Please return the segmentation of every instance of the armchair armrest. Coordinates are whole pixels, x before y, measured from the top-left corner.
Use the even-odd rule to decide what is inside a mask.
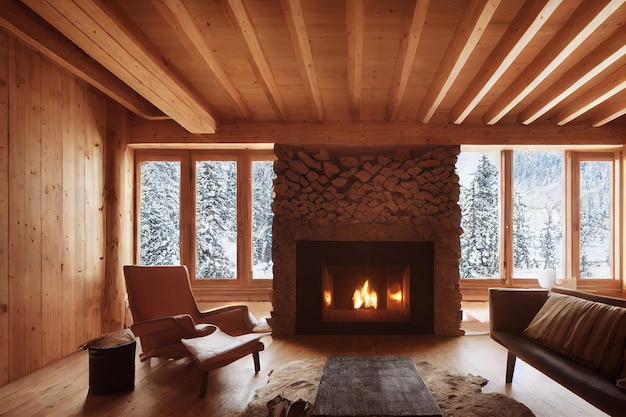
[[[200,312],[199,323],[208,323],[216,325],[223,331],[231,336],[235,336],[251,332],[258,320],[249,312],[247,305],[235,305],[233,306],[227,306],[204,312]]]
[[[546,301],[548,294],[548,290],[538,289],[494,288],[489,288],[489,296],[490,330],[521,335],[525,329]]]
[[[179,334],[178,341],[182,338],[189,338],[197,336],[194,322],[192,318],[189,314],[180,314],[182,315],[170,316],[149,320],[133,324],[131,327],[132,332],[138,337],[153,336],[160,334]]]

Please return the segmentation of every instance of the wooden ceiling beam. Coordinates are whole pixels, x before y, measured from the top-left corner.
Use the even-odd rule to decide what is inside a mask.
[[[624,65],[593,87],[589,89],[576,100],[558,111],[554,117],[558,125],[563,125],[573,120],[616,95],[626,89],[626,65]]]
[[[113,8],[114,4],[95,0],[87,2],[76,2],[64,0],[22,0],[31,8],[106,68],[186,129],[194,133],[216,133],[216,121],[207,105],[166,66],[162,57],[157,54],[153,45],[146,41],[137,30],[130,27],[128,21],[120,11]]]
[[[308,94],[313,105],[317,120],[322,122],[325,118],[325,114],[322,97],[319,86],[310,44],[310,40],[300,0],[281,0],[281,4],[284,12],[287,25],[291,38],[299,69],[304,81],[304,87]]]
[[[16,0],[8,0],[3,2],[0,8],[0,26],[4,28],[15,37],[47,57],[58,65],[94,87],[135,114],[150,120],[160,120],[169,118],[149,102],[87,55],[79,48],[62,35],[47,22],[22,3]]]
[[[206,38],[199,29],[187,8],[181,0],[152,0],[153,4],[162,17],[167,21],[187,50],[192,55],[198,54],[207,65],[211,76],[224,95],[230,102],[232,106],[240,117],[245,119],[251,117],[252,113],[250,109],[243,99],[240,93],[232,82],[215,56],[207,42]]]
[[[428,123],[450,89],[479,40],[492,17],[501,0],[471,0],[467,6],[459,24],[432,80],[418,111],[418,121],[422,123]]]
[[[603,126],[608,123],[626,114],[626,94],[621,93],[623,94],[617,95],[605,103],[600,110],[594,116],[594,120],[592,124],[594,127],[598,127]]]
[[[497,99],[483,116],[484,123],[491,125],[495,124],[534,90],[559,66],[563,63],[572,52],[577,48],[609,17],[624,4],[625,0],[596,0],[592,1],[583,1],[554,37],[545,46],[533,60]]]
[[[588,82],[617,61],[626,55],[626,25],[623,25],[601,44],[593,50],[576,65],[566,72],[560,79],[545,90],[526,108],[519,115],[518,119],[522,124],[527,124],[531,123],[552,109],[566,98],[573,94],[584,86]]]
[[[364,32],[364,0],[346,0],[346,7],[347,45],[348,51],[347,72],[347,76],[349,103],[349,113],[354,121],[360,121],[360,108],[362,89],[363,46]]]
[[[253,24],[247,12],[242,0],[227,0],[225,9],[234,27],[243,38],[249,61],[254,70],[265,93],[274,111],[279,118],[284,121],[288,119],[287,109],[278,87],[267,58],[260,43]]]
[[[450,116],[450,122],[457,124],[461,124],[513,63],[518,56],[523,51],[549,18],[562,2],[562,0],[526,1],[495,48],[486,60],[466,90],[451,109]]]
[[[220,131],[214,135],[201,135],[191,134],[172,121],[151,121],[137,120],[130,124],[130,146],[180,147],[222,143],[250,144],[271,143],[306,145],[364,146],[403,145],[496,145],[500,146],[531,145],[622,145],[626,140],[626,131],[619,124],[609,124],[600,129],[594,128],[587,123],[573,123],[563,127],[550,123],[535,123],[528,126],[512,125],[502,123],[492,126],[465,123],[460,125],[441,123],[417,124],[413,122],[381,123],[367,123],[361,122],[345,123],[337,122],[315,123],[249,122],[240,123],[225,121],[220,127]]]
[[[412,0],[405,16],[400,47],[398,55],[396,60],[394,73],[387,105],[387,121],[395,121],[398,117],[398,111],[407,87],[409,76],[412,70],[420,38],[426,19],[429,0]]]

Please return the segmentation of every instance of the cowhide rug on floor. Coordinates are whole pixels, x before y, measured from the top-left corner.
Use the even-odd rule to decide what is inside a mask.
[[[445,416],[468,417],[533,417],[534,415],[525,405],[500,393],[482,393],[482,388],[489,381],[480,376],[474,376],[470,374],[466,376],[456,375],[435,367],[427,362],[416,362],[417,369]],[[232,414],[227,417],[269,417],[288,416],[307,417],[311,415],[324,364],[324,359],[315,359],[290,362],[270,372],[267,385],[258,390],[245,410],[239,414]]]

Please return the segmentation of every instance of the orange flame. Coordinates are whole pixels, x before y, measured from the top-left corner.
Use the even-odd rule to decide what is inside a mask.
[[[390,299],[397,302],[401,302],[402,300],[402,291],[397,291],[399,292],[392,293],[389,295]]]
[[[377,293],[369,290],[369,282],[370,281],[366,280],[362,287],[355,289],[354,293],[352,298],[353,302],[354,309],[365,308],[370,308],[377,309]]]
[[[332,302],[332,297],[330,291],[324,291],[324,303],[326,307],[327,307],[331,306]]]

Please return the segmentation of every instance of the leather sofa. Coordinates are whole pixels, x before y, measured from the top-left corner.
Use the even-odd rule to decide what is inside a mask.
[[[524,336],[524,331],[535,317],[547,300],[549,294],[547,290],[502,288],[492,288],[489,292],[490,322],[490,337],[508,350],[506,377],[506,383],[512,382],[516,358],[519,358],[601,410],[613,416],[626,415],[626,392],[619,388],[614,380],[609,379],[599,371],[591,368],[563,354]],[[626,300],[602,296],[569,289],[554,287],[551,291],[555,293],[564,294],[595,302],[626,308]]]

